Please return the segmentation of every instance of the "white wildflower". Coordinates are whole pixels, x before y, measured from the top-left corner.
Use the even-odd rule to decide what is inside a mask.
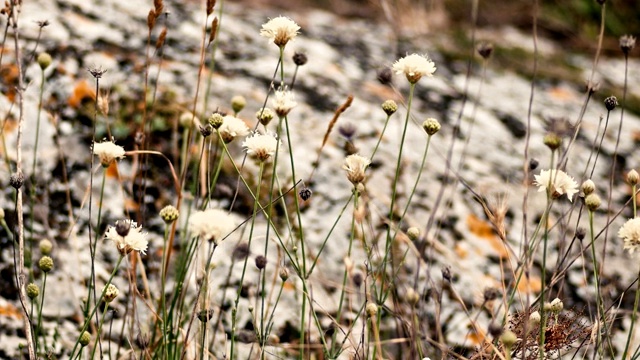
[[[426,55],[412,54],[404,57],[396,61],[393,65],[393,71],[399,75],[404,74],[411,84],[415,84],[423,76],[432,77],[436,69],[434,62]]]
[[[93,147],[93,151],[94,155],[98,156],[101,163],[104,168],[110,166],[113,161],[117,159],[122,159],[125,155],[125,151],[123,147],[115,144],[113,141],[106,140],[99,143],[94,142]]]
[[[147,249],[148,243],[147,238],[146,240],[147,233],[142,232],[142,227],[137,225],[137,222],[126,220],[116,222],[116,226],[109,226],[105,234],[105,239],[112,240],[121,254],[124,255],[128,254],[133,251],[138,251],[143,254],[145,254]]]
[[[298,35],[300,28],[294,21],[287,17],[280,16],[269,20],[267,23],[263,24],[259,35],[266,37],[272,41],[278,46],[281,47],[285,46],[288,42],[292,40]]]
[[[245,136],[249,134],[250,129],[249,128],[244,121],[240,119],[233,116],[228,115],[224,116],[223,123],[217,130],[225,143],[228,143],[232,141],[237,137]]]
[[[633,253],[640,248],[640,218],[636,217],[637,218],[630,219],[619,229],[618,235],[624,242],[624,249],[629,251],[629,253]]]
[[[272,102],[273,107],[276,113],[279,117],[283,117],[287,115],[293,107],[294,107],[298,104],[294,100],[294,94],[285,87],[275,91],[274,98]]]
[[[246,138],[242,145],[248,155],[256,157],[260,161],[265,161],[274,155],[279,145],[279,141],[274,133],[268,132],[265,134],[261,134],[256,132],[250,136]]]
[[[199,211],[191,215],[189,221],[189,230],[193,236],[199,236],[202,240],[212,241],[217,245],[226,236],[232,232],[235,228],[235,223],[232,217],[225,211],[218,209],[209,209],[204,211]]]
[[[551,194],[552,198],[557,198],[565,194],[571,202],[573,195],[579,191],[577,182],[570,176],[561,170],[552,169],[550,170],[542,170],[540,174],[534,176],[535,179],[534,184],[539,187],[539,192],[547,191]]]
[[[357,154],[353,154],[346,157],[344,162],[343,169],[347,171],[347,177],[349,181],[356,185],[364,181],[365,177],[365,171],[370,163],[370,159],[364,157]]]

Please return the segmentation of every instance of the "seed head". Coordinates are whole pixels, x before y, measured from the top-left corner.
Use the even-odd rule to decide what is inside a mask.
[[[307,201],[312,195],[312,191],[310,188],[306,187],[305,187],[301,189],[299,193],[300,198],[304,201]]]
[[[477,50],[480,56],[484,59],[488,59],[491,55],[494,49],[493,44],[487,42],[483,42],[478,45]]]
[[[54,262],[52,258],[48,256],[43,256],[39,261],[38,265],[39,265],[40,270],[41,270],[46,273],[50,272],[53,268],[54,266]]]
[[[288,42],[292,40],[298,35],[300,28],[293,20],[283,16],[279,16],[262,25],[260,35],[266,37],[279,47],[284,47]]]
[[[87,346],[90,342],[91,340],[91,336],[89,332],[88,331],[84,331],[80,336],[79,340],[79,344],[83,347]]]
[[[636,39],[634,36],[630,35],[624,35],[620,37],[619,41],[620,47],[625,56],[629,54],[633,49],[634,48],[636,43]]]
[[[213,132],[213,128],[211,125],[207,124],[206,126],[199,126],[199,130],[204,139],[210,136]]]
[[[382,108],[385,113],[389,116],[390,116],[395,113],[398,109],[398,107],[397,103],[393,100],[387,100],[382,103]]]
[[[246,100],[243,96],[239,95],[237,95],[231,98],[231,105],[234,112],[237,114],[246,106]]]
[[[283,282],[286,281],[289,277],[289,272],[287,268],[285,267],[280,267],[279,274],[279,276]]]
[[[52,61],[52,59],[51,55],[45,52],[38,54],[37,60],[38,64],[42,70],[44,70],[48,67],[49,67]]]
[[[363,280],[363,275],[361,272],[357,271],[353,273],[352,277],[352,281],[357,288],[358,288],[362,285],[364,278]]]
[[[441,129],[441,125],[440,124],[436,119],[432,118],[428,118],[428,119],[424,121],[422,126],[423,126],[424,131],[430,136],[434,135],[436,133]]]
[[[201,322],[206,323],[212,318],[213,314],[213,309],[204,309],[200,311],[199,311],[197,315],[198,318]]]
[[[131,227],[130,221],[128,220],[123,220],[121,221],[117,221],[115,227],[116,232],[119,236],[124,237],[125,237],[129,234]]]
[[[576,232],[576,238],[580,241],[581,241],[585,238],[586,234],[586,229],[582,227],[579,227]]]
[[[249,256],[250,252],[250,250],[248,244],[244,242],[242,242],[235,247],[232,255],[235,259],[240,260],[244,259]]]
[[[11,175],[9,181],[10,185],[17,190],[21,188],[24,182],[24,176],[22,172],[16,172]]]
[[[298,66],[302,66],[306,64],[308,60],[307,56],[305,53],[299,52],[295,52],[292,58],[294,62],[294,64]]]
[[[392,83],[393,77],[393,73],[391,69],[386,67],[381,69],[380,69],[377,74],[377,79],[381,84],[386,85],[391,85]]]
[[[169,224],[173,222],[178,219],[179,215],[179,210],[175,207],[171,205],[167,205],[161,210],[159,214],[163,221],[167,224]]]
[[[262,270],[266,267],[267,263],[268,262],[266,257],[262,255],[258,255],[255,259],[255,263],[256,267],[260,270]]]
[[[608,96],[604,101],[605,106],[608,111],[611,111],[615,109],[619,104],[616,97],[614,96]]]
[[[633,186],[637,185],[640,179],[640,175],[638,173],[634,168],[627,173],[627,179],[626,177],[627,183],[632,186]]]
[[[34,283],[29,283],[26,287],[26,292],[28,297],[33,300],[35,298],[39,296],[39,287]]]

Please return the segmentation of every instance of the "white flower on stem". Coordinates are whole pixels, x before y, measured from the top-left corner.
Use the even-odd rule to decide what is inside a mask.
[[[291,109],[297,105],[297,102],[294,101],[294,94],[285,87],[281,87],[281,88],[274,92],[274,98],[272,102],[273,107],[276,113],[279,117],[283,117],[287,115],[291,110]]]
[[[357,154],[353,154],[346,157],[344,162],[343,169],[347,171],[347,177],[349,181],[356,185],[364,181],[365,177],[365,171],[371,162],[368,158],[361,156]]]
[[[579,192],[578,184],[573,178],[561,170],[552,169],[550,170],[542,170],[540,175],[534,175],[534,184],[539,187],[538,192],[548,191],[554,199],[566,194],[569,200],[572,201],[573,195]]]
[[[276,135],[270,132],[262,134],[255,132],[252,135],[246,138],[242,145],[247,154],[257,158],[260,162],[265,161],[274,155],[279,145],[279,141]]]
[[[217,246],[222,239],[233,231],[236,227],[235,222],[232,217],[225,211],[218,209],[210,209],[203,211],[199,211],[191,215],[189,221],[189,230],[193,236],[199,236],[201,240],[213,241]]]
[[[138,251],[143,254],[145,254],[148,246],[147,233],[142,232],[142,227],[138,226],[136,222],[128,220],[117,221],[115,226],[109,226],[105,234],[105,239],[113,241],[121,255],[126,255],[133,251]]]
[[[624,242],[624,249],[629,251],[632,255],[640,246],[640,218],[636,218],[630,219],[619,229],[618,235]]]
[[[434,62],[426,55],[420,55],[415,53],[401,58],[394,63],[392,68],[395,73],[399,75],[404,74],[411,84],[415,84],[423,76],[432,77],[436,69]]]
[[[217,129],[221,137],[226,144],[232,141],[237,137],[240,137],[248,135],[250,130],[244,121],[240,119],[233,116],[228,115],[224,116],[222,125]]]
[[[282,47],[292,40],[298,35],[300,28],[294,21],[287,17],[280,16],[269,20],[267,23],[262,25],[262,29],[260,31],[260,35],[265,37],[274,42],[277,46]]]
[[[99,143],[93,143],[93,152],[99,159],[103,167],[107,167],[111,165],[111,163],[117,159],[122,159],[125,155],[125,151],[123,147],[115,144],[113,141],[106,140]]]

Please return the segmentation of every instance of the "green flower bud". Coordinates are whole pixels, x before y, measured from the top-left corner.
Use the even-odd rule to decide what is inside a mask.
[[[208,122],[214,129],[218,129],[222,125],[224,121],[224,117],[220,114],[218,113],[214,113],[209,117]]]
[[[246,100],[243,96],[237,95],[238,96],[234,96],[231,100],[231,105],[233,110],[236,114],[240,112],[246,105]]]
[[[159,214],[160,216],[166,224],[169,224],[173,222],[178,219],[179,215],[179,213],[178,209],[171,205],[167,205],[169,206],[166,206],[161,210]]]
[[[434,135],[436,133],[441,129],[441,125],[440,124],[436,119],[432,118],[428,118],[428,119],[424,121],[422,126],[423,126],[424,131],[430,136]]]
[[[53,248],[53,245],[51,241],[47,239],[43,239],[39,242],[39,246],[40,252],[44,255],[49,255],[51,252]]]
[[[48,53],[44,52],[39,54],[37,58],[37,62],[42,70],[44,70],[48,67],[49,67],[52,61],[52,57]]]
[[[53,268],[54,267],[54,263],[52,258],[48,256],[43,256],[39,261],[39,269],[46,273],[50,272]]]
[[[383,102],[382,107],[383,111],[389,116],[390,116],[395,113],[398,109],[398,106],[396,102],[392,100],[387,100]]]
[[[84,331],[81,335],[79,340],[79,344],[83,347],[87,346],[90,343],[91,339],[91,335],[88,331]]]
[[[33,299],[39,296],[39,288],[35,283],[31,283],[27,285],[26,290],[27,296],[31,299]]]

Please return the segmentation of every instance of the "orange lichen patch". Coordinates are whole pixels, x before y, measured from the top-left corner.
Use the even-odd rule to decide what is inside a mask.
[[[470,325],[471,328],[468,335],[467,336],[467,341],[476,346],[477,346],[485,342],[487,337],[485,333],[481,330],[479,329],[475,329]]]
[[[631,138],[632,138],[634,142],[640,142],[640,131],[638,130],[633,130],[631,134]]]
[[[572,92],[568,91],[568,89],[560,87],[554,87],[549,90],[549,94],[554,98],[560,100],[571,100],[575,99],[575,95]]]
[[[18,309],[18,308],[13,305],[9,303],[7,303],[1,306],[0,307],[0,316],[12,317],[18,319],[22,319],[22,314]]]
[[[130,198],[126,198],[125,201],[125,207],[128,211],[133,212],[134,212],[138,211],[140,207],[138,202],[133,199]]]
[[[507,258],[509,253],[500,239],[496,234],[492,226],[489,222],[482,220],[473,214],[472,214],[467,217],[467,225],[470,231],[476,236],[489,242],[489,244],[496,252],[501,258]]]
[[[78,108],[82,103],[85,99],[95,100],[96,95],[94,89],[90,86],[86,80],[82,80],[77,82],[75,86],[72,94],[68,100],[68,105],[74,108]]]
[[[525,292],[534,293],[539,293],[541,290],[541,281],[539,277],[531,275],[528,280],[525,276],[521,276],[518,285],[517,290],[522,293],[527,293]]]
[[[0,78],[5,85],[6,83],[7,90],[5,94],[9,100],[9,101],[13,102],[15,100],[16,90],[15,90],[18,84],[18,74],[19,74],[17,65],[13,64],[9,64],[4,66],[0,69]]]
[[[284,282],[283,287],[286,290],[295,290],[295,286],[294,286],[293,282],[289,281],[285,281],[287,282]]]
[[[118,168],[116,163],[115,161],[111,163],[107,169],[105,169],[106,173],[105,173],[108,178],[118,178]]]

